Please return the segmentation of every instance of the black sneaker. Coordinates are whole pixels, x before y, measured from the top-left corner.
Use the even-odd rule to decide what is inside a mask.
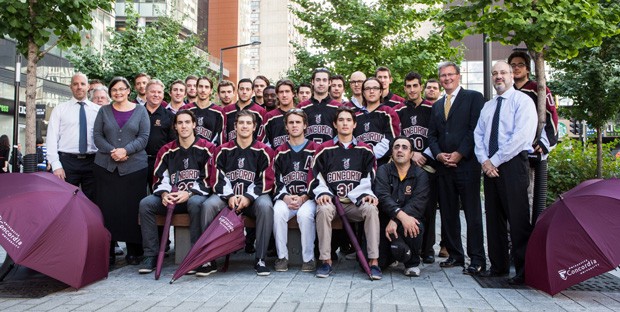
[[[257,259],[254,267],[256,272],[258,276],[266,276],[270,275],[270,271],[266,266],[265,261],[262,259]]]
[[[195,275],[201,277],[205,277],[213,273],[217,272],[217,266],[215,261],[211,261],[197,268],[196,271]]]
[[[157,263],[156,257],[144,257],[144,258],[138,271],[140,275],[141,274],[148,274],[154,271],[156,267],[156,263]]]

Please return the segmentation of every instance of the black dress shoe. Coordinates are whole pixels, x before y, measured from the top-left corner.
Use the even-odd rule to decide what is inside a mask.
[[[459,266],[464,266],[464,261],[458,261],[453,258],[449,257],[447,260],[440,263],[440,267],[445,268],[449,268]]]
[[[508,284],[511,285],[516,286],[525,284],[524,283],[524,278],[520,276],[515,276],[513,277],[508,279]]]
[[[492,269],[488,270],[487,270],[480,273],[479,276],[484,277],[504,277],[509,275],[509,272],[499,272]]]
[[[481,265],[475,264],[470,264],[468,267],[463,269],[463,274],[470,275],[478,275],[483,272],[485,272],[485,267]]]
[[[137,256],[129,256],[129,255],[125,257],[128,265],[139,265],[141,262],[141,257]]]
[[[425,258],[424,256],[422,262],[426,264],[431,264],[435,262],[435,260],[434,256],[426,256]]]

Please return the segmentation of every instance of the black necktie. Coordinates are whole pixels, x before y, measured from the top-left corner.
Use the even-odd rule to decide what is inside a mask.
[[[491,132],[489,142],[489,158],[493,156],[498,150],[498,132],[501,106],[503,98],[498,96],[497,100],[497,104],[492,121]]]
[[[80,106],[79,123],[79,153],[84,155],[87,151],[87,125],[85,107],[85,102],[77,102]]]

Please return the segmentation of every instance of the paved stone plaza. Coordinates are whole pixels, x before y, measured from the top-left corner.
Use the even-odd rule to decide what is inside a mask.
[[[460,268],[440,269],[438,262],[423,266],[421,277],[411,278],[402,275],[402,266],[385,271],[381,281],[372,281],[360,270],[355,261],[340,259],[334,268],[335,275],[324,279],[315,278],[314,274],[301,272],[298,267],[292,266],[288,272],[273,272],[267,277],[257,277],[252,268],[252,256],[240,252],[232,256],[229,271],[224,273],[218,272],[206,277],[184,276],[172,285],[168,283],[176,267],[168,257],[160,281],[154,281],[154,274],[138,275],[136,266],[126,266],[112,271],[107,279],[77,290],[71,288],[37,299],[0,299],[0,311],[262,311],[426,311],[482,311],[486,310],[525,311],[620,311],[620,292],[564,291],[552,297],[543,292],[532,289],[496,289],[482,288],[472,277],[462,274]],[[617,269],[613,274],[620,277],[620,273]],[[274,259],[269,259],[268,264],[272,266]],[[4,251],[0,250],[0,256],[4,259]]]

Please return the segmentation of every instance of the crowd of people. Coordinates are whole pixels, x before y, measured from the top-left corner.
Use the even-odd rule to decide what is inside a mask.
[[[237,84],[223,79],[217,85],[208,77],[189,76],[168,85],[169,103],[164,102],[165,84],[143,73],[136,76],[133,85],[123,77],[113,78],[108,87],[79,73],[71,78],[72,99],[57,106],[51,114],[47,132],[47,159],[55,176],[79,187],[101,209],[106,227],[111,233],[110,260],[114,264],[117,242],[126,242],[127,263],[137,265],[141,274],[153,272],[160,247],[156,215],[165,213],[167,204],[176,204],[175,213],[189,213],[191,244],[195,242],[222,209],[231,209],[256,220],[256,229],[246,229],[246,252],[255,254],[254,270],[261,276],[288,269],[287,222],[295,216],[301,232],[302,270],[323,278],[332,275],[336,248],[343,250],[349,245],[331,228],[338,206],[342,205],[347,220],[360,223],[359,237],[363,240],[372,279],[382,279],[382,271],[396,261],[403,263],[405,276],[420,276],[420,263],[435,263],[436,211],[441,210],[441,268],[462,267],[464,274],[487,276],[508,276],[512,257],[516,273],[508,282],[523,284],[525,248],[534,223],[531,217],[532,198],[543,196],[544,190],[532,187],[537,165],[542,166],[557,140],[557,114],[549,91],[547,99],[546,123],[541,135],[537,137],[536,83],[529,79],[531,58],[524,52],[515,52],[505,61],[496,62],[491,73],[497,95],[486,103],[481,93],[460,87],[460,67],[451,61],[438,64],[438,79],[411,72],[404,77],[404,98],[393,93],[390,68],[378,67],[371,78],[358,70],[346,78],[323,68],[314,69],[310,82],[297,85],[283,78],[273,85],[267,77],[243,78]],[[483,179],[484,187],[488,250],[484,246],[480,185]],[[204,277],[218,270],[213,260],[189,272]],[[271,240],[278,256],[273,267],[266,265]],[[465,215],[467,238],[465,249],[461,240],[461,209]],[[345,97],[345,84],[350,86],[349,98]],[[137,96],[130,101],[132,86]],[[487,250],[491,265],[487,268]],[[214,91],[219,101],[212,101]]]

